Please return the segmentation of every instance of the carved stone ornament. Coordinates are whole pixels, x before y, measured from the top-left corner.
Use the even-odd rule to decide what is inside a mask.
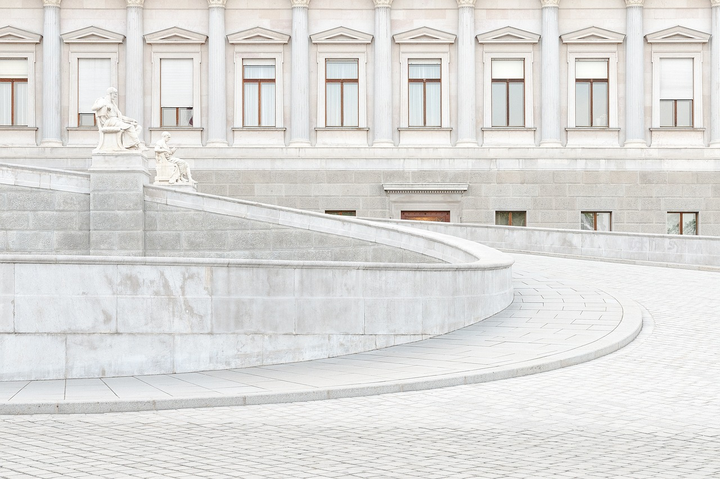
[[[303,7],[308,8],[309,6],[310,0],[291,0],[292,7]]]
[[[138,124],[136,120],[123,116],[117,105],[118,92],[113,86],[107,89],[107,95],[96,100],[92,107],[96,120],[100,136],[100,141],[98,147],[95,151],[100,152],[119,152],[129,150],[140,150],[142,147],[139,137],[142,127]]]
[[[135,6],[139,7],[143,7],[144,5],[144,0],[126,0],[127,2],[127,6],[131,7]]]
[[[226,5],[226,1],[228,0],[208,0],[208,6],[211,7],[225,7]]]
[[[541,0],[542,6],[543,7],[559,7],[560,0]]]
[[[644,0],[625,0],[626,5],[627,7],[638,6],[642,7],[644,4]]]
[[[457,0],[458,7],[474,7],[476,3],[476,0]]]
[[[712,7],[720,6],[720,0],[711,0],[711,3]]]
[[[374,2],[375,7],[391,7],[393,0],[373,0]]]
[[[59,7],[61,3],[61,0],[43,0],[43,5],[46,6],[54,6]]]
[[[163,186],[174,185],[180,186],[185,185],[190,186],[194,188],[197,183],[192,177],[190,168],[187,162],[174,156],[176,148],[168,146],[171,136],[169,132],[163,132],[160,140],[155,144],[156,167],[156,178],[154,184]]]

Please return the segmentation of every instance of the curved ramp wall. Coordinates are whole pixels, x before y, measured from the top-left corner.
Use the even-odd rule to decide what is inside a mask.
[[[329,357],[414,341],[450,331],[485,318],[505,308],[512,300],[511,257],[470,241],[394,225],[388,225],[146,186],[146,204],[206,214],[230,217],[371,244],[382,248],[385,260],[396,251],[397,262],[259,260],[245,259],[21,255],[0,255],[0,380],[46,379],[151,374],[245,367]],[[427,262],[401,262],[424,257]]]

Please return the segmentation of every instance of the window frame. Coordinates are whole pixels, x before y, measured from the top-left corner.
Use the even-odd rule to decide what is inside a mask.
[[[0,125],[1,126],[29,126],[25,124],[20,125],[16,123],[15,106],[15,83],[28,83],[28,78],[8,78],[6,79],[0,78],[0,83],[11,83],[11,123],[8,125]],[[6,58],[0,58],[1,61]],[[29,89],[28,91],[28,97],[29,95]]]
[[[325,98],[325,128],[358,128],[359,124],[360,110],[359,111],[360,93],[360,89],[359,85],[360,81],[360,72],[357,58],[325,58],[324,79],[325,86],[324,90]],[[327,118],[327,89],[328,83],[340,83],[341,87],[340,96],[340,113],[341,125],[328,125]],[[345,118],[344,111],[345,104],[344,87],[345,83],[353,83],[357,84],[358,98],[357,97],[358,113],[358,117],[357,121],[358,125],[344,125]],[[334,61],[346,61],[350,62],[355,61],[358,74],[356,79],[327,79],[327,65]]]
[[[430,63],[429,58],[426,63],[414,63],[416,59],[410,59],[407,64],[408,72],[408,128],[427,128],[440,127],[442,124],[442,106],[443,102],[442,87],[443,76],[442,75],[442,61]],[[440,125],[427,125],[427,82],[440,83]],[[410,125],[410,110],[410,99],[409,95],[410,83],[422,83],[423,87],[423,125]],[[420,79],[410,78],[409,70],[411,65],[440,65],[440,78],[425,79],[427,78]]]
[[[445,129],[450,127],[449,100],[450,96],[449,91],[449,52],[437,51],[439,52],[429,52],[431,45],[421,45],[416,46],[423,49],[420,51],[403,51],[401,54],[401,102],[400,128],[419,130],[426,129],[436,129],[440,128]],[[409,87],[410,83],[409,72],[409,65],[413,62],[425,60],[439,62],[440,68],[440,126],[410,126],[410,118]],[[403,44],[404,50],[410,50],[411,45]],[[424,122],[426,125],[426,108],[423,113]],[[439,45],[444,48],[446,44]]]
[[[533,91],[533,54],[531,50],[523,51],[506,51],[494,50],[490,51],[486,45],[486,50],[483,55],[483,84],[485,85],[483,99],[484,104],[483,113],[483,129],[500,130],[525,130],[534,128],[534,113],[533,106],[534,102]],[[492,60],[523,60],[524,78],[524,126],[493,126],[492,119]]]
[[[70,64],[70,86],[69,109],[69,120],[68,124],[69,128],[97,129],[95,117],[93,127],[84,127],[80,126],[80,121],[79,90],[80,86],[79,69],[80,59],[106,59],[110,61],[110,77],[111,83],[108,87],[112,87],[118,90],[118,55],[116,51],[84,51],[80,52],[70,52],[69,56]],[[82,44],[75,44],[73,47],[78,46]]]
[[[248,58],[242,60],[240,67],[241,69],[241,87],[242,91],[241,98],[242,103],[241,107],[242,125],[245,128],[271,128],[276,126],[274,125],[262,125],[262,107],[263,103],[262,98],[262,83],[272,83],[274,86],[275,103],[277,107],[277,66],[273,60],[270,60],[264,65],[269,66],[271,61],[276,73],[272,79],[249,79],[245,78],[245,67],[250,66],[261,66],[262,64],[258,62],[254,65],[251,63],[246,64],[246,60],[252,62],[252,59],[246,59]],[[258,86],[258,125],[248,125],[245,116],[246,107],[245,106],[245,83],[256,83]],[[277,122],[277,110],[275,113],[275,125]]]
[[[28,98],[27,99],[27,110],[26,114],[27,120],[27,125],[15,125],[15,104],[14,87],[11,100],[12,104],[12,120],[10,125],[0,125],[0,128],[35,128],[35,107],[36,105],[35,100],[36,94],[35,89],[36,85],[35,76],[35,56],[34,52],[5,52],[4,48],[0,48],[0,59],[15,60],[25,59],[28,63],[28,70],[27,78],[9,79],[4,79],[4,81],[16,81],[25,80],[27,83]],[[15,47],[21,46],[16,43]]]
[[[355,43],[317,43],[317,57],[316,61],[317,71],[317,107],[316,120],[317,128],[324,129],[339,129],[355,130],[368,128],[367,117],[367,49],[368,44],[364,41]],[[357,60],[358,72],[358,126],[327,126],[327,111],[326,96],[327,88],[326,71],[327,60]]]
[[[524,60],[522,60],[523,68],[523,79],[496,79],[492,78],[492,65],[494,61],[517,61],[517,59],[494,58],[490,63],[491,70],[490,75],[491,81],[490,85],[491,101],[490,107],[491,111],[491,122],[493,114],[492,90],[493,84],[498,83],[505,85],[505,114],[505,125],[502,126],[490,125],[494,128],[525,128],[526,122],[526,111],[523,107],[523,118],[522,125],[509,125],[511,112],[510,111],[510,83],[523,83],[523,93],[525,93],[525,89],[526,65]],[[525,97],[523,94],[523,102],[525,102]]]
[[[573,115],[576,128],[593,129],[610,129],[611,107],[610,79],[611,75],[611,59],[599,57],[587,57],[579,58],[575,57],[572,71],[574,79],[572,86],[573,90],[572,95],[574,99],[573,106]],[[576,113],[577,109],[577,87],[578,83],[589,83],[590,87],[589,109],[590,113],[590,126],[578,126]],[[594,83],[606,83],[607,99],[606,97],[607,107],[606,111],[607,119],[607,125],[602,125],[598,126],[593,124],[595,115],[593,114],[594,106]],[[606,79],[577,79],[577,62],[592,61],[606,61]]]
[[[699,211],[667,211],[666,216],[666,234],[674,236],[678,235],[681,236],[699,236]],[[683,215],[687,214],[695,215],[695,231],[694,235],[685,235],[683,232]],[[680,214],[679,228],[679,232],[676,234],[667,232],[667,216],[671,214]]]
[[[673,130],[680,129],[703,129],[702,96],[702,51],[693,52],[689,51],[687,52],[653,52],[652,57],[653,82],[652,93],[652,128]],[[692,126],[661,126],[660,113],[660,106],[662,100],[660,96],[660,64],[663,59],[691,59],[693,63],[693,84],[692,107],[691,118],[692,122]],[[677,125],[677,112],[675,108],[673,124]]]
[[[191,44],[182,44],[189,50],[184,52],[153,51],[152,56],[152,79],[152,128],[159,129],[182,129],[186,130],[202,128],[201,80],[201,56],[200,52],[191,52]],[[190,59],[193,63],[192,85],[193,93],[193,122],[192,126],[162,126],[162,119],[161,62],[164,59]]]
[[[586,231],[598,231],[597,226],[597,214],[609,214],[609,223],[608,221],[609,229],[600,231],[603,232],[612,231],[612,211],[581,211],[581,223],[580,221],[581,230]],[[593,214],[593,229],[591,230],[584,229],[582,226],[583,225],[582,220],[582,215],[587,214]]]
[[[512,224],[512,213],[521,213],[525,214],[525,225],[518,225],[518,227],[527,227],[527,210],[495,210],[495,226],[516,226]],[[497,222],[497,214],[508,213],[508,225],[499,225]]]

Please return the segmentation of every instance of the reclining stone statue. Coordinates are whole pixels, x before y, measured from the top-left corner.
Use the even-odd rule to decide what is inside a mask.
[[[115,88],[111,87],[107,89],[107,95],[96,100],[93,105],[92,109],[95,114],[100,136],[100,141],[97,151],[114,151],[133,150],[141,148],[141,142],[139,138],[142,129],[136,120],[123,116],[117,105],[118,93]]]
[[[198,183],[192,177],[190,168],[187,162],[174,156],[176,149],[168,145],[171,135],[167,132],[163,132],[160,140],[155,144],[156,167],[156,174],[155,185],[187,185],[194,186]]]

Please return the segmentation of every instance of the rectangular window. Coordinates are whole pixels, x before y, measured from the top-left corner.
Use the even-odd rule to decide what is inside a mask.
[[[327,59],[326,64],[326,77],[325,81],[326,91],[326,127],[357,127],[359,119],[359,97],[358,60],[335,60]]]
[[[692,235],[697,235],[698,233],[697,225],[698,213],[696,212],[668,212],[667,217],[667,234]]]
[[[243,123],[244,127],[275,126],[276,94],[276,86],[275,82],[276,72],[274,60],[267,61],[259,60],[243,60]]]
[[[409,70],[408,79],[408,103],[409,113],[408,126],[413,127],[441,127],[441,65],[440,60],[410,60],[408,66]]]
[[[576,70],[576,127],[608,127],[609,108],[608,93],[608,60],[584,60],[576,60],[575,64]]]
[[[526,226],[526,211],[496,211],[495,220],[495,225],[512,226]]]
[[[525,90],[524,79],[524,60],[513,60],[493,59],[491,63],[491,76],[492,80],[491,91],[492,127],[525,127],[525,103],[524,94]]]
[[[326,210],[325,213],[327,214],[343,216],[350,216],[355,217],[356,215],[356,211],[354,210]]]
[[[661,58],[660,63],[660,127],[693,127],[693,87],[694,79],[692,58]]]
[[[184,127],[193,126],[193,59],[160,59],[160,84],[161,90],[160,94],[161,106],[161,127]]]
[[[437,222],[450,222],[450,211],[401,211],[401,219],[404,220],[422,221]]]
[[[581,230],[604,231],[611,231],[611,212],[581,212]]]
[[[111,60],[108,58],[97,59],[87,58],[80,58],[77,65],[78,71],[78,126],[83,127],[91,127],[95,126],[95,117],[92,107],[94,103],[98,98],[103,97],[107,94],[107,90],[111,86]]]
[[[28,61],[25,59],[0,59],[0,125],[28,125]]]

